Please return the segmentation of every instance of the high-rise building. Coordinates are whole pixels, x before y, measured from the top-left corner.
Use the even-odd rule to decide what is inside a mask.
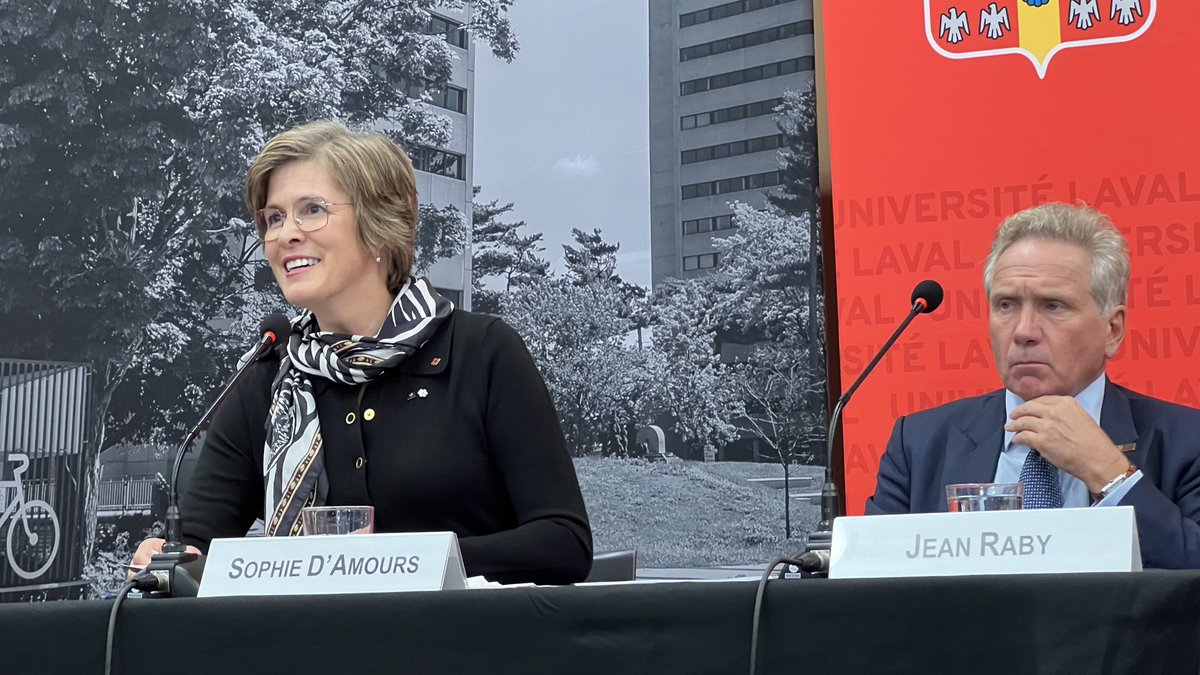
[[[435,8],[427,33],[442,35],[459,57],[453,63],[448,85],[442,89],[429,91],[433,112],[450,118],[453,129],[448,147],[422,147],[413,149],[411,154],[416,170],[416,186],[421,204],[441,208],[452,204],[463,214],[466,242],[463,253],[450,258],[437,261],[428,273],[431,282],[458,306],[470,309],[471,277],[471,237],[473,142],[474,76],[475,43],[463,27],[468,21],[472,3],[464,3],[462,9]]]
[[[786,144],[775,122],[774,111],[785,91],[802,89],[812,84],[814,65],[812,0],[654,0],[649,3],[649,81],[652,284],[656,285],[666,278],[687,278],[705,274],[719,263],[711,239],[734,227],[728,201],[742,201],[759,208],[767,206],[763,191],[781,183],[777,151]]]

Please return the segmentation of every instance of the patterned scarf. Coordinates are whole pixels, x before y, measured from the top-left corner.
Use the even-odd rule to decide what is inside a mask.
[[[315,316],[307,310],[293,320],[286,353],[272,387],[272,403],[267,426],[267,439],[264,452],[265,510],[267,536],[302,534],[300,514],[303,507],[325,505],[328,492],[322,449],[322,437],[312,382],[314,376],[349,385],[362,384],[377,379],[423,346],[437,331],[454,310],[453,303],[439,294],[425,278],[417,279],[410,277],[395,299],[379,335],[373,337],[348,335],[317,331]]]

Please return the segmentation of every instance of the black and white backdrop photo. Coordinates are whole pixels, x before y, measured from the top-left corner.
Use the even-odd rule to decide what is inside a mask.
[[[325,118],[389,134],[413,157],[421,206],[415,267],[462,309],[499,315],[520,333],[550,389],[586,500],[597,552],[636,548],[643,569],[697,569],[759,564],[798,550],[817,519],[828,397],[811,0],[407,0],[376,4],[357,0],[45,0],[0,2],[0,398],[0,601],[107,597],[119,587],[134,547],[162,529],[170,469],[180,443],[216,396],[268,312],[294,313],[277,289],[241,197],[245,170],[266,139],[299,123]],[[183,480],[202,447],[202,436],[184,463]]]

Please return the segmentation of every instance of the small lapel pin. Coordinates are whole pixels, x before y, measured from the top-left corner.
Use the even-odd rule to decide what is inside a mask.
[[[1132,452],[1135,448],[1136,444],[1134,443],[1118,444],[1117,448],[1120,452],[1125,453]]]
[[[439,365],[441,361],[441,357],[436,357],[431,360],[430,365],[435,367]]]
[[[417,395],[422,398],[427,397],[428,395],[428,391],[423,388],[418,390]]]

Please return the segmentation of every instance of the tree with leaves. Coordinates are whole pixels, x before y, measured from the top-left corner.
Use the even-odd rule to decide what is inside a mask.
[[[815,376],[810,366],[803,358],[797,359],[794,348],[770,343],[757,345],[748,360],[736,365],[733,380],[742,403],[736,423],[756,438],[783,467],[785,487],[783,491],[786,537],[792,537],[790,486],[791,464],[809,463],[813,457],[812,450],[822,443],[824,434],[822,410],[812,408],[812,400],[825,395],[825,378]]]
[[[177,385],[178,400],[147,405],[140,395],[157,390],[157,376],[178,377],[179,354],[198,349],[209,361],[190,383],[210,391],[246,337],[216,335],[241,317],[241,294],[249,290],[258,255],[249,224],[240,216],[243,169],[266,138],[302,120],[331,116],[355,125],[384,125],[407,144],[444,144],[450,123],[427,104],[386,83],[405,81],[445,82],[455,55],[442,36],[425,34],[433,1],[417,0],[381,7],[359,2],[241,2],[209,6],[181,0],[152,0],[133,6],[90,0],[17,6],[0,32],[0,89],[9,93],[0,108],[0,195],[18,216],[0,225],[0,252],[6,273],[0,304],[24,329],[0,344],[7,356],[85,360],[96,366],[97,405],[91,437],[97,445],[143,436],[148,430],[131,411],[108,409],[118,389],[135,373],[142,379],[125,399],[141,408],[186,413],[161,422],[178,431],[203,403]],[[465,235],[461,213],[426,207],[419,245],[422,262],[461,250]],[[495,39],[493,52],[510,59],[517,49],[505,16],[508,0],[474,2],[471,29]]]
[[[823,329],[807,279],[815,273],[813,262],[812,229],[809,215],[791,216],[771,210],[760,211],[743,203],[734,203],[733,210],[738,227],[729,237],[713,239],[720,254],[717,280],[724,292],[714,294],[713,310],[727,334],[756,336],[748,358],[736,366],[735,375],[745,410],[738,424],[765,445],[784,468],[786,481],[790,476],[790,464],[812,460],[811,449],[820,445],[827,402],[827,380],[824,362],[824,339],[812,339],[815,330]],[[790,537],[790,501],[785,513],[785,526]]]
[[[674,429],[693,449],[693,454],[700,457],[716,453],[718,449],[738,438],[739,428],[736,423],[742,415],[743,405],[733,367],[722,361],[716,347],[718,328],[712,301],[719,279],[712,275],[688,280],[668,279],[655,290],[652,306],[653,350],[659,357],[664,410]]]
[[[427,274],[432,265],[439,260],[446,259],[462,253],[466,244],[466,226],[462,212],[453,204],[440,207],[429,204],[421,204],[419,208],[420,214],[416,236],[413,274],[417,276]]]
[[[647,381],[653,382],[654,370],[646,363],[651,354],[628,344],[626,338],[632,327],[631,322],[619,314],[624,302],[616,285],[597,282],[575,284],[563,279],[548,278],[514,288],[503,300],[502,315],[524,339],[553,397],[569,447],[577,456],[598,450],[608,453],[623,447],[629,426],[651,422],[655,390]]]
[[[135,428],[140,409],[163,413],[158,401],[137,401],[125,409],[112,407],[136,398],[121,391],[131,383],[153,379],[191,350],[204,353],[214,330],[200,318],[212,307],[207,289],[224,287],[229,278],[219,246],[208,237],[205,220],[179,218],[184,212],[213,213],[212,202],[185,199],[181,189],[194,166],[185,149],[200,136],[184,105],[187,76],[216,55],[210,43],[194,43],[196,26],[214,25],[220,12],[201,4],[171,0],[140,3],[135,9],[108,2],[6,3],[0,41],[0,197],[11,215],[0,224],[0,302],[7,328],[0,335],[0,355],[24,358],[90,363],[93,393],[81,483],[88,487],[97,481],[99,450],[107,444],[111,427]],[[95,490],[88,490],[87,513],[95,513]]]

